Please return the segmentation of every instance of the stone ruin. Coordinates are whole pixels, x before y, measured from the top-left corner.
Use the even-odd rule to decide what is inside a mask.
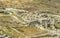
[[[49,28],[54,30],[55,28],[55,20],[50,17],[49,15],[44,13],[45,14],[41,14],[40,17],[41,18],[35,21],[30,22],[29,25],[34,25],[39,28],[42,28],[40,27],[48,29]]]

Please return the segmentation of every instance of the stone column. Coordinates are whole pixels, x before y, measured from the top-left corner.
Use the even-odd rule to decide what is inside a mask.
[[[51,22],[51,26],[54,31],[55,29],[55,25],[54,27],[55,23],[54,19],[52,19]]]
[[[48,27],[47,26],[47,22],[45,22],[45,26],[46,30]],[[47,21],[48,21],[48,20],[47,19]]]

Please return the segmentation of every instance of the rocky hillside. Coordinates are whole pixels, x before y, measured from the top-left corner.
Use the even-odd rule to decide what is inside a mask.
[[[60,0],[0,0],[0,6],[3,7],[7,7],[16,8],[28,10],[33,11],[48,11],[54,13],[59,13],[60,11],[59,12],[60,8]]]

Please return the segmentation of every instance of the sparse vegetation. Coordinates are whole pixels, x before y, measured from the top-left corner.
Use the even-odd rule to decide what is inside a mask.
[[[6,34],[12,36],[13,38],[17,38],[22,37],[20,38],[25,38],[25,36],[33,36],[40,35],[45,33],[49,33],[48,32],[47,30],[43,30],[34,26],[34,24],[38,23],[37,22],[36,20],[33,24],[32,22],[29,24],[24,24],[26,25],[30,25],[28,26],[22,26],[25,25],[20,23],[25,23],[26,21],[22,18],[20,17],[24,17],[22,16],[26,13],[20,12],[19,11],[18,14],[14,14],[13,11],[11,15],[9,15],[9,14],[6,10],[4,13],[4,10],[3,12],[1,8],[0,9],[0,15],[3,15],[1,16],[0,17],[0,31],[1,31]],[[26,10],[29,12],[26,14],[32,13],[33,13],[32,16],[34,13],[44,13],[55,14],[59,14],[60,16],[59,12],[60,14],[60,1],[58,0],[0,0],[0,7],[1,7],[4,9],[5,10],[5,8],[13,8]],[[58,23],[57,25],[56,23],[56,28],[59,29],[60,29],[60,23]],[[16,19],[13,17],[11,16],[14,16],[18,18]],[[50,17],[53,19],[55,17]],[[39,21],[38,24],[40,24]],[[16,12],[14,12],[16,13],[18,12]],[[30,17],[26,17],[28,18]],[[40,14],[38,14],[38,15],[39,15]],[[6,17],[6,15],[7,15],[7,16]],[[25,15],[25,16],[26,16],[27,15]],[[40,18],[40,17],[39,16],[39,18]],[[18,20],[17,21],[17,19],[18,19]],[[30,19],[28,19],[28,20],[29,20]],[[47,38],[48,38],[48,37],[47,36]]]

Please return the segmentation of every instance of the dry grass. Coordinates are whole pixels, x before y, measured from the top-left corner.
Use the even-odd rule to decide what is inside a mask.
[[[3,7],[9,7],[7,8],[11,7],[9,8],[15,8],[27,10],[31,12],[36,12],[36,11],[40,12],[44,12],[49,11],[51,13],[55,13],[53,14],[58,13],[60,12],[60,1],[56,0],[50,0],[52,1],[44,0],[6,0],[2,1],[4,0],[0,0],[0,6]],[[16,38],[19,38],[17,37],[22,36],[23,38],[24,35],[28,36],[34,36],[46,33],[48,32],[45,30],[40,29],[33,26],[31,27],[32,26],[28,27],[30,26],[24,27],[26,26],[17,27],[13,27],[16,29],[20,32],[24,34],[25,35],[20,34],[15,31],[9,27],[10,26],[4,26],[5,25],[3,22],[2,26],[3,25],[4,27],[1,26],[1,23],[1,21],[0,24],[1,27],[0,28],[2,30],[6,32],[8,32],[6,33]],[[8,17],[0,17],[0,21],[2,20],[5,20],[3,21],[7,20],[6,21],[8,20],[12,18]],[[16,25],[15,21],[14,23],[12,22],[11,26]],[[59,27],[60,29],[60,24],[56,27]],[[7,25],[8,25],[8,24],[7,23]],[[46,38],[47,38],[47,37],[46,36]]]
[[[16,25],[17,23],[15,23],[16,22],[16,20],[15,21],[11,21],[12,20],[14,19],[9,16],[7,16],[7,17],[5,16],[0,17],[0,20],[1,22],[0,22],[0,25],[1,27],[0,28],[2,30],[5,32],[9,35],[13,36],[13,37],[18,38],[20,36],[20,37],[25,37],[25,36],[35,36],[35,35],[39,35],[44,33],[47,33],[47,31],[40,29],[34,26],[27,26],[27,27],[25,26],[16,27],[16,26],[18,26],[18,25]],[[11,29],[12,28],[12,26],[15,26],[15,29],[20,32],[20,33],[18,33],[12,29]],[[11,21],[12,22],[12,24],[9,24],[9,23],[5,23],[1,21]],[[20,34],[20,33],[23,33],[24,35]],[[9,27],[9,26],[11,26]],[[2,28],[2,27],[4,27]],[[7,19],[7,20],[6,20]],[[16,26],[15,25],[16,25]],[[10,27],[11,27],[11,28]]]
[[[20,27],[15,27],[15,29],[16,29],[20,32],[27,36],[33,36],[43,34],[48,32],[45,30],[43,30],[33,26],[22,26]]]
[[[1,28],[0,29],[6,33],[8,35],[12,36],[14,38],[18,38],[20,37],[18,36],[23,37],[25,36],[23,35],[20,33],[19,33],[12,29],[8,26],[4,27],[6,26],[0,26]]]
[[[15,8],[28,10],[33,11],[41,11],[39,10],[46,11],[47,10],[53,12],[51,13],[55,13],[60,12],[60,1],[58,0],[50,0],[52,1],[46,0],[9,0],[5,1],[7,0],[4,1],[0,0],[0,6],[3,7],[8,7]]]

